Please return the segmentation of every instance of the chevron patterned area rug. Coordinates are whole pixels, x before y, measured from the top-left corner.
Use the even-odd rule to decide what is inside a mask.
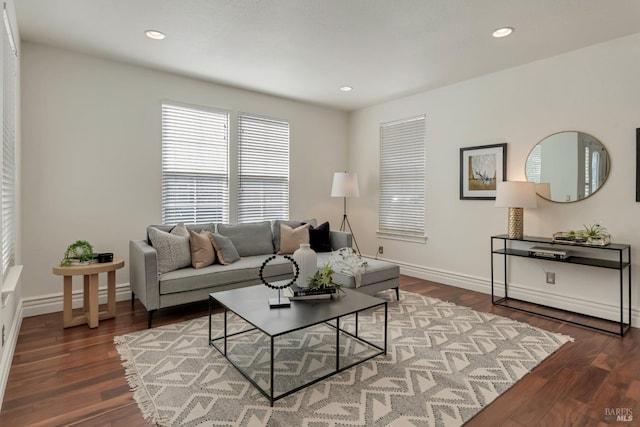
[[[159,425],[218,426],[460,426],[508,389],[543,360],[572,338],[543,330],[499,316],[480,312],[409,292],[402,292],[400,302],[392,301],[392,292],[384,292],[379,295],[389,300],[388,352],[326,379],[275,402],[274,406],[215,349],[208,346],[208,317],[118,336],[115,341],[136,401],[146,419]],[[276,338],[276,391],[295,385],[297,381],[320,376],[335,365],[335,333],[333,328],[321,325]],[[262,385],[268,385],[269,343],[260,332],[252,332],[234,337],[229,343],[230,353],[239,355],[236,362],[250,370],[252,378]],[[359,320],[360,335],[374,342],[382,339],[383,310],[361,313]],[[341,351],[353,358],[367,354],[370,349],[345,336],[340,338]],[[248,325],[235,316],[229,316],[229,325],[234,330],[246,329]],[[222,314],[215,314],[213,334],[222,329]],[[340,326],[353,330],[353,319],[349,318]]]

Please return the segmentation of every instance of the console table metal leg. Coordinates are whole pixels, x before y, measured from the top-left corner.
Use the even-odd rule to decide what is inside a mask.
[[[629,263],[628,268],[628,296],[629,300],[628,313],[628,321],[629,329],[631,326],[631,306],[632,302],[631,289],[631,279],[632,275],[631,270],[632,266],[631,261],[631,253],[630,255],[631,250],[629,246],[628,251],[628,259]]]
[[[208,326],[208,341],[209,345],[212,345],[211,341],[212,337],[211,328],[212,330],[212,307],[211,309],[212,302],[212,298],[213,297],[209,296],[208,303],[209,319]]]
[[[491,260],[490,266],[491,278],[491,298],[492,304],[493,304],[495,300],[494,293],[494,239],[492,238],[490,239],[491,243],[491,254],[490,252]]]

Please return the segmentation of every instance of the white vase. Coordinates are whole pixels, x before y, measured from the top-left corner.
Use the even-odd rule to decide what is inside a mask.
[[[317,253],[310,248],[310,244],[306,243],[302,243],[298,249],[293,253],[293,258],[298,265],[299,269],[299,275],[296,281],[297,286],[301,288],[305,288],[309,286],[308,281],[315,273],[317,269]]]

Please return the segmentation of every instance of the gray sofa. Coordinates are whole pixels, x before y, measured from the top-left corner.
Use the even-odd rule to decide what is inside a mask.
[[[243,224],[201,224],[187,225],[188,229],[198,232],[205,230],[218,233],[231,239],[241,258],[229,265],[215,264],[200,268],[187,267],[162,273],[158,273],[158,252],[151,244],[148,233],[145,240],[130,240],[129,251],[130,284],[132,295],[132,305],[136,296],[148,311],[148,326],[151,328],[153,313],[158,309],[199,301],[206,300],[211,292],[260,284],[259,270],[265,260],[276,253],[280,247],[280,222],[294,227],[299,226],[304,221],[281,221],[277,220]],[[366,272],[361,276],[361,283],[357,290],[370,294],[387,289],[396,289],[396,296],[399,297],[399,266],[386,262],[366,258],[367,264]],[[293,277],[292,265],[284,257],[279,256],[266,265],[262,274],[266,281],[289,280]],[[352,237],[350,233],[331,230],[330,235],[331,250],[335,250],[346,247],[351,247]],[[334,281],[348,287],[355,287],[355,279],[351,276],[336,272],[333,277]],[[318,257],[318,267],[323,266],[329,260],[330,252],[319,252]],[[150,225],[158,229],[169,232],[173,226],[161,225]],[[305,221],[315,225],[315,220]]]

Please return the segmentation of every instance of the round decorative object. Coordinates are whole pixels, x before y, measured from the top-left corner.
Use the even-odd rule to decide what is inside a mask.
[[[290,282],[285,283],[282,285],[273,285],[269,283],[264,279],[263,274],[264,269],[268,263],[277,258],[273,255],[266,259],[262,264],[259,271],[259,277],[263,284],[270,288],[280,290],[288,287],[295,282],[299,275],[299,267],[295,260],[291,257],[287,255],[284,255],[284,258],[288,260],[293,264],[294,270],[294,276]]]
[[[317,270],[317,255],[315,251],[311,249],[309,243],[302,243],[298,249],[293,254],[294,260],[298,263],[300,271],[300,280],[296,283],[299,288],[305,288],[309,287],[309,279],[313,277]]]

